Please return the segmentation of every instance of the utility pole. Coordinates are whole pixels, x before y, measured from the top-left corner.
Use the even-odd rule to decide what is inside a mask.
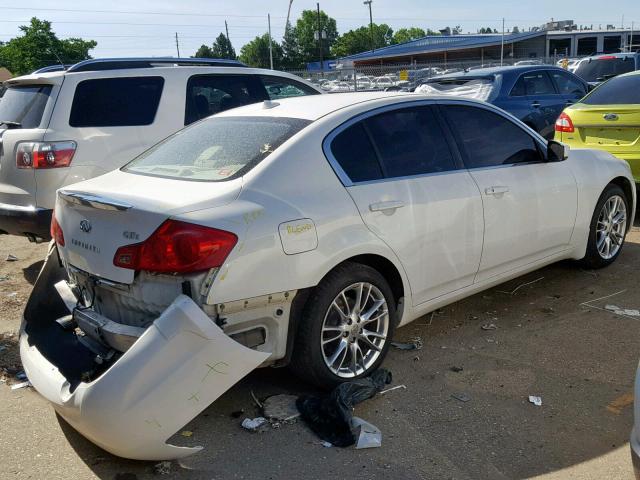
[[[317,4],[317,10],[318,32],[318,37],[319,55],[321,71],[323,74],[324,70],[323,60],[322,41],[322,31],[320,11],[319,2]]]
[[[500,65],[503,66],[504,52],[504,42],[505,24],[505,20],[503,17],[502,22],[502,28],[501,47],[501,54]]]
[[[270,69],[273,70],[273,57],[272,44],[271,27],[270,18],[270,14],[268,14],[268,25],[269,45],[269,49],[270,65]]]
[[[370,27],[371,47],[371,52],[375,51],[374,34],[373,30],[372,11],[372,0],[366,0],[362,3],[365,5],[368,5],[369,10],[370,22]]]
[[[631,29],[629,45],[629,51],[632,52],[633,52],[633,44],[634,26],[634,21],[632,21],[631,24]]]
[[[177,57],[180,58],[179,41],[178,37],[178,33],[176,31],[175,35],[175,39],[177,52]]]
[[[229,36],[228,25],[226,19],[225,22],[225,27],[227,40],[230,42]]]
[[[285,27],[285,32],[289,25],[291,8],[292,6],[293,0],[289,0],[289,3],[287,17]]]

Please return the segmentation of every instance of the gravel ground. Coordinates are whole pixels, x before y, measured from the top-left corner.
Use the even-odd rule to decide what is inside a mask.
[[[639,350],[640,321],[604,310],[607,303],[626,308],[640,308],[640,229],[635,227],[618,262],[605,270],[586,271],[569,262],[556,264],[444,308],[397,331],[400,342],[421,336],[425,347],[418,351],[392,350],[385,364],[394,374],[394,385],[407,385],[357,406],[356,413],[383,431],[383,447],[369,450],[327,448],[300,422],[252,435],[239,427],[243,418],[258,416],[251,392],[261,399],[277,393],[301,394],[313,391],[282,369],[255,370],[184,428],[193,434],[187,438],[178,434],[170,440],[178,444],[205,446],[201,453],[167,466],[166,478],[213,479],[342,478],[505,479],[538,477],[548,479],[633,479],[627,439],[632,423],[631,397]],[[20,368],[15,341],[21,314],[47,246],[30,244],[22,238],[0,237],[0,358],[4,385],[0,382],[0,478],[146,479],[159,475],[153,463],[129,461],[114,457],[88,442],[56,416],[52,408],[32,389],[10,389]],[[527,401],[530,394],[543,397],[539,408]],[[464,402],[451,397],[463,393],[471,400]],[[482,330],[482,325],[494,323],[496,330]],[[4,261],[9,253],[19,258],[14,262]],[[240,419],[230,415],[244,409]],[[609,299],[595,300],[613,294]]]

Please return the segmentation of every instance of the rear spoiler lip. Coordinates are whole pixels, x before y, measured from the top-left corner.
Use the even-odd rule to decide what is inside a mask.
[[[102,210],[119,211],[125,211],[133,208],[133,205],[124,202],[93,194],[81,192],[73,192],[61,190],[58,193],[59,198],[69,203],[86,206]]]

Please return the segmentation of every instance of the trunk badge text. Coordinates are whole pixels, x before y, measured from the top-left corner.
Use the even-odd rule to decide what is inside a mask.
[[[610,121],[614,121],[618,119],[619,118],[617,114],[613,113],[608,113],[602,116],[606,120]]]
[[[91,231],[92,227],[91,223],[88,220],[84,219],[80,221],[80,230],[86,233],[88,233]]]
[[[129,240],[139,240],[140,237],[138,233],[133,231],[123,231],[123,237]]]

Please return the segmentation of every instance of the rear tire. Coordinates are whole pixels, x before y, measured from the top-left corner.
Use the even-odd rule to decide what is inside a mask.
[[[615,261],[622,250],[627,231],[629,210],[628,200],[624,191],[618,186],[614,184],[609,184],[601,195],[596,206],[590,225],[589,238],[585,257],[581,261],[584,266],[594,269],[606,267]]]
[[[347,262],[332,270],[312,292],[306,302],[299,325],[290,367],[299,377],[320,387],[328,389],[340,383],[367,376],[378,368],[386,356],[395,328],[397,317],[393,294],[385,278],[376,269],[357,263]]]

